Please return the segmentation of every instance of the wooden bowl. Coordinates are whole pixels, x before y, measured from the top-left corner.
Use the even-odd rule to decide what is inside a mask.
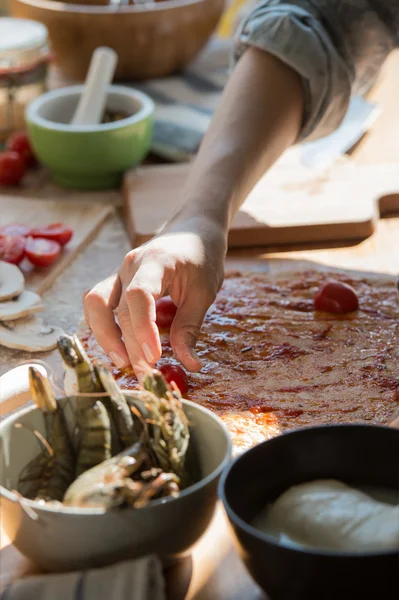
[[[85,78],[93,51],[99,46],[109,46],[117,52],[119,58],[115,79],[124,80],[138,80],[166,76],[182,68],[190,62],[204,46],[217,26],[224,7],[224,0],[165,0],[150,6],[140,5],[91,5],[63,3],[52,0],[10,0],[10,11],[13,16],[35,20],[41,22],[48,28],[51,45],[56,57],[56,63],[64,77],[79,81]]]

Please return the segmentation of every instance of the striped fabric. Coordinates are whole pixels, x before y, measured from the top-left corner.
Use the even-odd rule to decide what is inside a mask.
[[[133,561],[122,562],[108,567],[78,572],[29,576],[21,579],[15,583],[8,586],[0,596],[0,600],[165,600],[165,586],[161,563],[156,557],[151,556]]]

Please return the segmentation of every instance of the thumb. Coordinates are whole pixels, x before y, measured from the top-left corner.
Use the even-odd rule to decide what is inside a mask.
[[[170,342],[174,353],[176,357],[188,371],[197,371],[201,369],[201,362],[195,351],[195,347],[199,336],[202,323],[209,306],[205,301],[198,301],[197,297],[194,299],[184,301],[179,306],[172,324],[170,334]]]

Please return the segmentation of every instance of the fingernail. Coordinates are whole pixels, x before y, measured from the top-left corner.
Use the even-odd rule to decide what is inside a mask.
[[[116,367],[120,369],[126,366],[127,366],[126,360],[116,352],[110,352],[109,356],[110,358],[113,362]]]
[[[146,359],[149,363],[153,363],[154,362],[154,358],[152,350],[149,344],[145,343],[142,346],[142,350],[144,354]]]
[[[134,371],[137,378],[141,386],[142,385],[143,385],[145,377],[151,373],[152,371],[151,367],[146,363],[142,360],[139,359],[135,365],[134,366]]]
[[[192,357],[198,364],[202,366],[202,363],[196,352],[194,348],[190,348],[190,353]]]
[[[141,373],[144,375],[151,373],[152,369],[148,364],[148,363],[143,360],[139,359],[135,362],[134,367],[134,369],[136,373]]]

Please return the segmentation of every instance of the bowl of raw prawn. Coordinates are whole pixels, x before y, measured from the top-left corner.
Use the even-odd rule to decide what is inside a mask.
[[[178,497],[155,500],[142,508],[120,508],[108,510],[101,508],[82,508],[42,504],[22,498],[16,491],[21,472],[38,452],[38,442],[31,430],[36,430],[45,436],[45,426],[42,412],[37,407],[29,407],[11,415],[0,423],[0,490],[2,510],[2,525],[8,537],[18,550],[43,569],[49,571],[61,571],[82,569],[105,565],[116,561],[155,553],[162,558],[172,558],[186,554],[208,527],[216,506],[218,479],[231,457],[231,443],[228,430],[218,417],[200,406],[182,399],[183,408],[190,425],[190,442],[187,458],[195,466],[196,476],[193,484],[181,491]],[[69,399],[60,399],[62,407]]]

